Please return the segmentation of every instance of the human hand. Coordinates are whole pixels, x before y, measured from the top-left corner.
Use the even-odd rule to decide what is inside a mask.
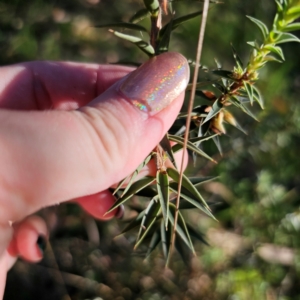
[[[18,255],[30,261],[37,261],[43,257],[37,246],[38,236],[47,237],[47,229],[44,222],[36,216],[25,218],[43,207],[74,199],[92,215],[101,219],[111,218],[120,212],[116,210],[104,216],[115,200],[107,189],[131,173],[159,142],[175,120],[183,101],[185,88],[188,82],[189,72],[187,61],[180,54],[166,53],[152,59],[136,70],[123,66],[84,64],[56,62],[33,62],[4,67],[0,68],[0,244],[0,296],[4,290],[6,273]],[[17,225],[11,226],[12,221]]]

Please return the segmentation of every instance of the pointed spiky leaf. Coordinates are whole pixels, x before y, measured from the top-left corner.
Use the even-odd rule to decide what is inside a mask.
[[[300,39],[296,36],[293,34],[289,33],[285,33],[275,32],[279,35],[278,36],[276,39],[276,44],[280,44],[290,42],[300,42]]]
[[[170,40],[173,26],[173,18],[172,18],[167,25],[165,30],[164,30],[163,34],[159,36],[159,40],[156,51],[157,54],[163,53],[168,51],[169,47]]]
[[[119,183],[113,194],[114,195],[124,184],[127,180],[129,180],[126,187],[122,193],[121,197],[126,193],[132,184],[134,180],[139,173],[149,162],[153,156],[151,152],[137,168],[133,173],[132,175],[128,176],[123,180]]]
[[[196,17],[201,15],[203,11],[202,10],[189,14],[185,15],[181,17],[173,19],[172,23],[172,27],[171,30],[173,30],[177,28],[177,27],[185,22],[186,22]],[[165,31],[167,30],[168,24],[166,24],[160,31],[159,35],[160,37],[164,35]]]
[[[165,225],[163,221],[161,221],[160,231],[161,235],[161,240],[163,253],[166,260],[166,264],[168,264],[170,256],[170,247],[172,234],[172,230],[170,230],[166,231],[166,229]],[[168,228],[171,228],[171,224],[168,224]]]
[[[188,141],[187,146],[188,149],[192,151],[193,151],[199,155],[204,157],[209,160],[215,162],[214,160],[203,151],[195,146],[194,144]],[[169,135],[169,139],[175,142],[181,145],[179,146],[177,146],[176,149],[177,150],[182,148],[184,144],[184,139],[181,137],[177,136]],[[173,150],[173,147],[172,148]]]
[[[264,106],[263,99],[258,89],[254,86],[253,87],[253,96],[254,98],[258,103],[263,110],[264,108]]]
[[[133,183],[125,194],[117,200],[114,204],[109,210],[106,214],[110,212],[125,202],[129,199],[135,194],[142,189],[149,185],[153,183],[155,179],[155,177],[153,177],[147,176],[149,177],[145,177]]]
[[[164,171],[157,170],[157,175],[156,179],[157,185],[157,189],[160,203],[164,221],[165,219],[165,225],[167,229],[168,220],[169,208],[169,179],[168,174]]]
[[[244,84],[244,88],[247,93],[248,97],[250,101],[250,104],[253,105],[254,100],[253,95],[254,91],[253,93],[253,88],[251,84],[245,81],[242,83]]]
[[[293,31],[297,31],[300,30],[300,22],[296,22],[298,23],[293,23],[289,24],[282,29],[282,31],[289,32]]]
[[[264,40],[268,37],[269,33],[269,31],[267,27],[264,23],[257,19],[250,16],[245,16],[248,18],[259,27],[263,35]]]
[[[150,15],[148,9],[144,8],[135,13],[135,15],[134,15],[130,18],[129,22],[133,23],[137,23],[144,19],[148,16]]]
[[[140,25],[131,23],[123,22],[119,22],[117,23],[110,23],[106,24],[96,25],[93,27],[100,28],[111,28],[118,27],[124,29],[136,30],[139,31],[148,32],[148,30],[144,27]]]
[[[185,243],[191,250],[193,252],[194,252],[194,248],[189,235],[187,231],[186,232],[186,228],[184,220],[179,210],[178,212],[178,220],[176,228],[176,232]],[[170,210],[169,219],[172,225],[174,226],[174,217],[176,209],[175,205],[174,205],[170,203]]]
[[[278,55],[283,61],[285,60],[284,55],[282,49],[278,46],[273,45],[269,44],[267,45],[265,45],[264,48]]]
[[[194,206],[194,208],[198,208],[199,209],[207,215],[215,220],[215,218],[212,214],[208,208],[203,205],[203,201],[205,202],[205,201],[202,197],[202,201],[194,195],[189,190],[182,186],[181,189],[180,194],[181,198],[185,199],[188,202]],[[176,182],[171,182],[169,185],[171,190],[175,193],[178,193],[178,183]]]
[[[254,120],[259,121],[256,117],[243,103],[244,102],[240,102],[236,97],[231,97],[230,100],[231,103],[240,108],[244,112],[254,119]]]
[[[242,70],[244,69],[243,63],[236,51],[233,45],[231,44],[233,54],[234,60],[235,58],[236,63],[241,71]]]
[[[219,137],[219,134],[217,134],[213,137],[213,141],[217,148],[221,156],[223,156],[222,146],[221,145]]]
[[[182,176],[182,187],[186,188],[193,196],[197,201],[202,202],[203,206],[204,205],[208,210],[209,208],[205,201],[202,197],[198,191],[190,181],[183,173]],[[169,168],[167,170],[168,175],[177,183],[179,182],[180,173],[175,169]]]
[[[197,187],[203,184],[204,183],[214,180],[218,179],[217,178],[216,176],[209,176],[205,177],[190,177],[188,178],[191,183],[196,187]]]
[[[196,230],[191,226],[189,224],[185,224],[187,225],[187,228],[191,237],[195,238],[206,245],[209,246],[208,242],[205,240],[204,236],[205,235]]]
[[[145,210],[142,211],[142,212],[138,214],[138,216],[131,221],[130,222],[122,231],[120,234],[120,235],[125,233],[139,226],[140,226],[142,220],[145,214]]]
[[[158,229],[152,236],[151,241],[150,241],[146,255],[146,258],[152,253],[161,241],[161,237],[160,232]]]
[[[147,235],[153,225],[157,219],[160,209],[160,204],[158,200],[158,197],[154,197],[150,202],[146,210],[142,220],[141,225],[134,248],[135,250],[139,246]]]
[[[170,142],[168,133],[167,132],[161,141],[160,140],[160,145],[162,148],[166,153],[168,157],[175,167],[177,166],[176,163]]]
[[[118,37],[128,41],[134,44],[138,47],[145,53],[150,57],[154,56],[155,52],[154,48],[151,45],[140,38],[138,37],[126,34],[124,34],[120,32],[112,30],[109,31],[111,32]]]
[[[211,119],[220,112],[223,108],[223,104],[219,101],[215,101],[211,109],[203,122],[204,123],[205,123]]]
[[[212,73],[218,76],[229,79],[233,81],[238,80],[234,77],[234,73],[232,71],[224,70],[212,70]]]

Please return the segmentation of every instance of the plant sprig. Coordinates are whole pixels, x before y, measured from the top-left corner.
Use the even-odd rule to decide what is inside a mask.
[[[186,248],[194,254],[193,237],[205,244],[206,242],[201,233],[197,233],[189,224],[182,214],[183,210],[196,208],[211,218],[215,219],[208,205],[199,191],[200,185],[214,178],[188,177],[179,173],[174,158],[174,153],[182,149],[185,144],[183,137],[185,128],[175,135],[167,134],[158,146],[150,153],[133,174],[119,184],[114,193],[117,199],[110,211],[129,200],[135,196],[146,197],[150,200],[145,208],[131,206],[131,209],[136,210],[137,214],[121,232],[124,233],[139,227],[134,249],[148,243],[147,256],[160,244],[167,263],[170,259],[171,247],[173,243],[182,257],[186,257]],[[300,17],[300,0],[275,0],[277,10],[271,30],[258,19],[248,16],[251,21],[258,26],[262,34],[262,42],[252,41],[247,43],[253,48],[246,68],[232,45],[232,52],[236,63],[232,70],[223,70],[217,62],[217,69],[210,72],[219,79],[207,82],[197,82],[195,86],[195,94],[209,101],[213,104],[194,107],[191,114],[183,112],[180,113],[177,119],[181,119],[191,115],[193,125],[188,131],[189,140],[186,144],[187,148],[194,154],[213,161],[208,154],[201,149],[201,144],[209,140],[213,140],[220,150],[219,135],[226,133],[224,122],[229,124],[244,132],[229,109],[233,105],[237,107],[252,118],[256,119],[255,115],[248,109],[248,102],[251,106],[256,102],[263,109],[263,99],[255,84],[259,78],[259,70],[270,61],[284,61],[283,51],[278,44],[294,41],[300,42],[298,38],[290,32],[300,29],[300,24],[294,21]],[[168,51],[172,32],[180,25],[202,14],[202,9],[184,16],[176,17],[172,11],[172,2],[165,0],[143,0],[145,7],[139,11],[130,19],[129,23],[118,23],[96,26],[112,28],[120,27],[122,32],[109,29],[116,36],[134,44],[150,57]],[[156,175],[145,177],[135,181],[136,176],[151,159],[155,159],[157,167]],[[126,34],[122,31],[129,29],[138,32],[142,31],[150,33],[148,41],[137,35]],[[150,17],[150,26],[149,30],[137,24],[140,20]],[[219,96],[208,89],[203,91],[202,86],[211,86],[219,90]],[[171,14],[171,19],[163,25],[163,14]],[[176,241],[172,243],[172,237],[170,226],[175,231]],[[177,208],[174,203],[177,197],[180,201]],[[171,146],[171,142],[177,142],[175,146]],[[182,184],[179,194],[177,188]],[[210,0],[210,4],[219,2]],[[124,181],[128,182],[124,189]],[[186,90],[191,90],[190,84]]]

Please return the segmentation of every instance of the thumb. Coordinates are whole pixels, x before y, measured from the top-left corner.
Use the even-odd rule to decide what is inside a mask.
[[[174,121],[180,109],[184,97],[183,93],[189,78],[189,70],[187,61],[183,56],[177,53],[165,53],[151,59],[140,67],[116,83],[86,106],[76,111],[53,111],[33,112],[1,111],[0,116],[0,150],[1,154],[0,161],[1,168],[0,173],[0,220],[15,220],[35,211],[44,206],[99,192],[106,189],[132,172],[161,139]]]

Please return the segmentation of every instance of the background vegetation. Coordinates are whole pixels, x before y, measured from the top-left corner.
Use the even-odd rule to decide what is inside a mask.
[[[9,273],[5,299],[97,299],[164,299],[269,299],[300,299],[300,212],[299,208],[300,168],[299,152],[300,140],[300,108],[298,98],[300,83],[300,67],[299,44],[283,44],[286,60],[285,64],[271,63],[260,73],[259,87],[265,101],[265,110],[254,107],[259,123],[243,115],[236,118],[249,134],[245,135],[232,127],[228,127],[227,135],[221,137],[223,152],[222,158],[213,144],[206,144],[207,150],[219,163],[215,165],[198,159],[196,173],[206,176],[218,175],[219,179],[204,186],[205,197],[213,206],[218,223],[198,213],[191,214],[189,218],[194,227],[204,233],[210,246],[196,244],[198,256],[190,260],[174,255],[169,271],[164,269],[164,260],[160,252],[156,252],[145,262],[143,252],[132,253],[133,235],[114,239],[125,224],[115,221],[104,223],[93,220],[72,203],[41,212],[53,227],[51,246],[47,249],[44,260],[38,266],[19,261]],[[128,20],[142,5],[142,1],[81,0],[47,1],[0,0],[0,65],[38,59],[112,63],[123,60],[144,62],[147,57],[132,45],[113,36],[104,29],[94,29],[92,25]],[[213,6],[210,10],[201,64],[215,69],[214,57],[228,70],[234,65],[230,43],[232,43],[243,60],[247,61],[251,49],[245,42],[260,38],[259,29],[244,16],[250,15],[270,25],[276,10],[274,0],[258,1],[225,0],[223,4]],[[189,22],[177,29],[172,37],[171,48],[193,59],[195,54],[199,23],[198,19]],[[173,5],[179,16],[199,9],[199,3],[183,1]],[[196,172],[190,167],[188,173]]]

